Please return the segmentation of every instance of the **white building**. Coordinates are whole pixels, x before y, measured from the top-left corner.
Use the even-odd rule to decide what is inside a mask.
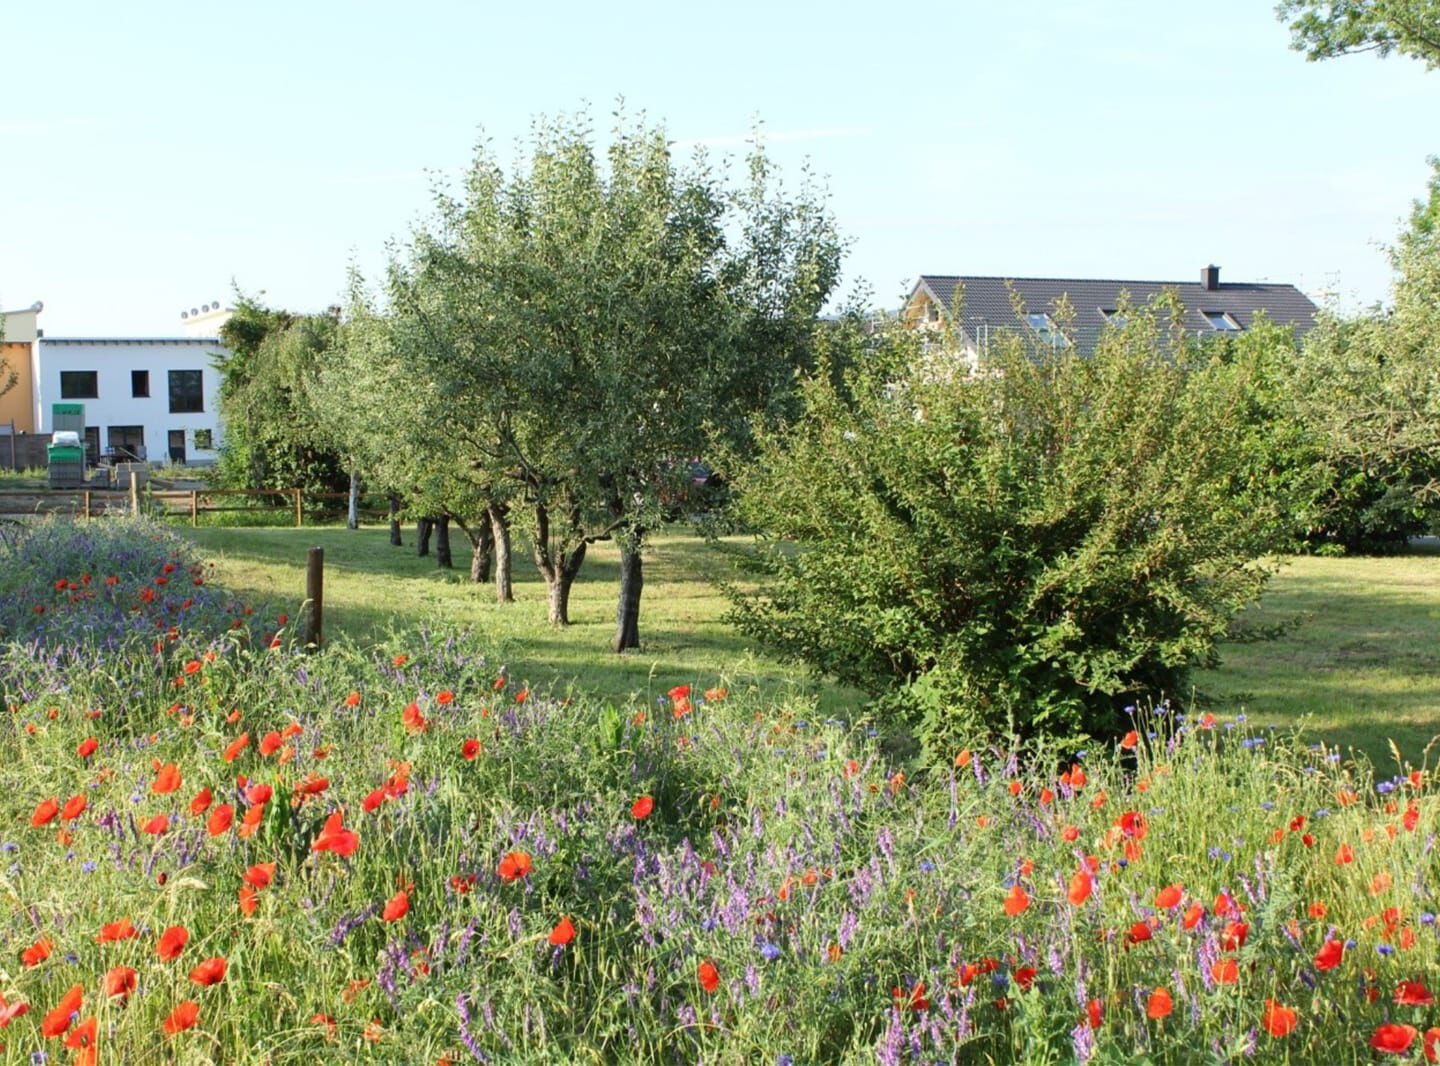
[[[40,338],[34,347],[32,375],[36,430],[52,433],[52,407],[58,402],[84,403],[86,447],[92,464],[103,455],[203,465],[217,461],[221,432],[218,411],[219,374],[214,361],[224,350],[216,336],[203,337],[137,338]]]

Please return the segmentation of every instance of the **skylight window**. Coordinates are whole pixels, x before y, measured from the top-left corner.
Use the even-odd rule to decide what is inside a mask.
[[[1228,312],[1208,310],[1201,312],[1212,328],[1218,331],[1235,332],[1240,331],[1242,328]]]
[[[1127,316],[1114,308],[1100,308],[1099,311],[1103,318],[1107,323],[1119,328],[1124,326],[1127,320]]]
[[[1043,339],[1049,342],[1056,347],[1068,347],[1069,342],[1062,332],[1058,329],[1048,313],[1043,312],[1031,312],[1026,314],[1026,320],[1030,327]]]

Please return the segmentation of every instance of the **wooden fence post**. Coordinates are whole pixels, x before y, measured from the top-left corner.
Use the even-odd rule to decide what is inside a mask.
[[[132,516],[137,516],[139,512],[138,472],[132,469],[130,473],[129,493],[130,499],[130,508]]]
[[[192,528],[198,527],[198,495],[197,491],[192,489],[190,493],[190,516]]]
[[[303,524],[301,488],[295,488],[293,491],[294,500],[295,522],[296,528],[302,528]]]
[[[91,499],[91,490],[87,489],[83,493],[84,501],[83,505],[84,509],[84,519],[88,521],[92,518]]]
[[[317,546],[309,549],[307,560],[306,593],[307,600],[304,619],[303,644],[307,651],[319,650],[323,639],[323,548]]]

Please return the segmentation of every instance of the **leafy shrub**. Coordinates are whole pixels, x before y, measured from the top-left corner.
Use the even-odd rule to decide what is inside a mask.
[[[869,692],[910,721],[935,751],[964,734],[1110,733],[1124,704],[1181,691],[1190,667],[1215,661],[1216,642],[1234,632],[1237,612],[1258,597],[1272,571],[1261,558],[1282,541],[1290,480],[1268,470],[1270,424],[1253,415],[1263,374],[1247,353],[1202,352],[1188,346],[1170,308],[1131,308],[1124,328],[1107,332],[1090,358],[1035,348],[1014,334],[993,339],[984,369],[977,373],[905,330],[832,332],[830,354],[859,366],[838,386],[823,372],[805,385],[805,415],[788,429],[763,435],[760,461],[738,476],[741,518],[763,533],[751,558],[762,577],[759,593],[733,588],[734,618],[745,631],[786,655]]]

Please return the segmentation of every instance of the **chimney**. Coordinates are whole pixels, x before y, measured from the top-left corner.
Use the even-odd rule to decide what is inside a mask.
[[[1219,287],[1219,276],[1220,268],[1212,264],[1202,269],[1201,276],[1201,283],[1203,288],[1208,291],[1216,291]]]

